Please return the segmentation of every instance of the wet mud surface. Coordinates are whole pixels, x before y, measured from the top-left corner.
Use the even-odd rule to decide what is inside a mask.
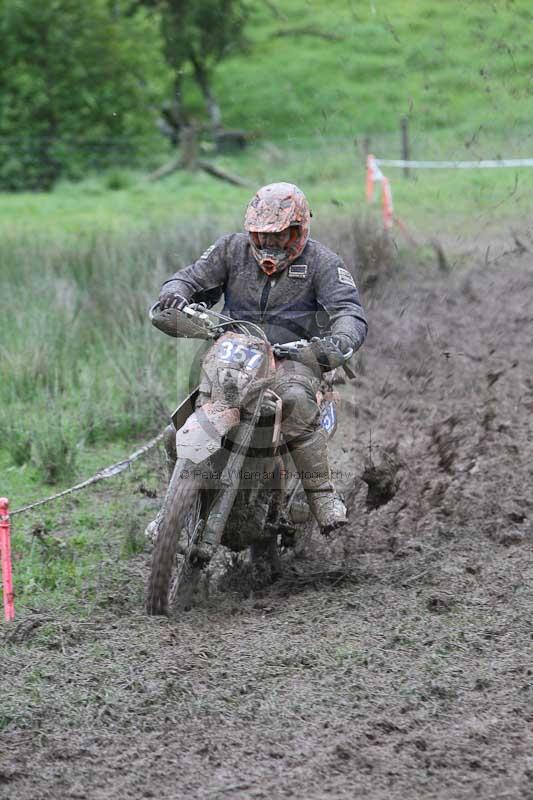
[[[88,614],[29,613],[0,641],[0,796],[20,800],[56,798],[340,798],[533,798],[533,346],[533,258],[526,251],[485,262],[482,253],[471,252],[471,266],[449,273],[419,269],[405,270],[366,298],[373,331],[361,357],[361,376],[354,387],[343,387],[343,421],[334,446],[334,463],[351,507],[350,531],[326,543],[310,530],[305,548],[276,585],[243,598],[229,592],[214,597],[178,621],[145,618],[138,601],[148,568],[148,553],[132,559],[130,580]]]

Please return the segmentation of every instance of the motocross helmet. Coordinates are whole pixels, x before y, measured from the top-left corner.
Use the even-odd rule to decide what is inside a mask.
[[[268,275],[281,271],[297,258],[303,252],[309,236],[311,213],[307,200],[303,192],[294,184],[282,182],[265,185],[258,191],[247,207],[244,224],[244,228],[248,233],[253,254],[261,269]],[[280,248],[266,247],[262,248],[259,233],[279,233],[290,228],[290,235],[286,244]]]

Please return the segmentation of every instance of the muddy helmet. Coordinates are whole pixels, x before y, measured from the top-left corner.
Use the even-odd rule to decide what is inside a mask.
[[[284,181],[267,185],[259,189],[247,207],[243,229],[248,232],[253,254],[261,269],[268,274],[280,271],[300,256],[305,247],[309,236],[311,213],[305,194],[295,185]],[[290,227],[290,239],[282,249],[262,249],[258,233],[277,233],[285,230]]]

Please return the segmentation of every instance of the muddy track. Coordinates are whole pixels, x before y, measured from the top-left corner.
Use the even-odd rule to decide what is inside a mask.
[[[89,616],[29,614],[3,643],[0,658],[0,795],[17,800],[56,798],[322,798],[533,798],[533,493],[533,348],[533,267],[529,253],[451,274],[406,269],[367,299],[372,327],[355,396],[345,387],[344,436],[338,436],[334,460],[353,509],[349,535],[326,544],[310,533],[306,550],[275,586],[244,599],[228,592],[188,614],[180,623],[146,617],[140,605],[149,556],[132,559],[130,582]]]

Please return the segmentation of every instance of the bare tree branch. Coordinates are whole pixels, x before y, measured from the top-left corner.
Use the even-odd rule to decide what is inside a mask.
[[[249,188],[253,188],[254,184],[247,180],[238,176],[228,172],[207,161],[201,159],[194,162],[194,168],[199,169],[216,178],[224,181],[233,185]],[[182,157],[178,157],[165,164],[147,176],[148,181],[153,182],[167,177],[180,169],[184,168]]]
[[[181,156],[173,159],[160,167],[148,175],[146,179],[151,182],[157,181],[170,175],[179,169],[183,167],[182,159]]]
[[[233,185],[251,188],[256,185],[249,181],[233,174],[227,172],[207,161],[199,160],[197,163],[198,168],[217,178],[225,181]]]

